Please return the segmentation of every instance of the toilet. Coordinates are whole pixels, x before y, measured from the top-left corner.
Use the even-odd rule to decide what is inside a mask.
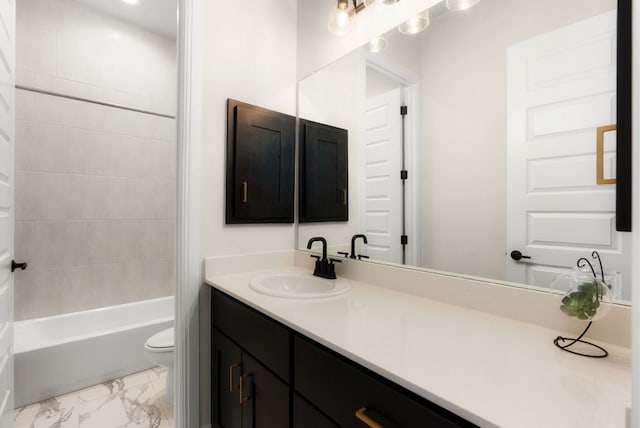
[[[166,389],[165,396],[165,401],[169,403],[173,403],[174,378],[173,380],[174,364],[174,328],[172,327],[159,332],[151,336],[146,342],[144,347],[147,358],[153,363],[159,366],[167,369]]]

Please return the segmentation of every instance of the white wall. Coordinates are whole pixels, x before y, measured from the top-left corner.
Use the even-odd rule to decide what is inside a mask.
[[[225,225],[226,115],[226,99],[231,98],[291,115],[296,115],[296,0],[249,0],[240,2],[207,2],[204,19],[206,23],[205,36],[206,53],[204,58],[202,153],[202,253],[204,257],[294,248],[295,243],[294,224],[253,225]]]
[[[175,120],[23,90],[16,90],[16,203],[15,256],[30,263],[28,269],[15,275],[15,318],[19,320],[173,295],[173,250],[175,219]],[[53,92],[159,111],[169,115],[175,111],[176,71],[175,42],[97,12],[71,0],[20,0],[17,4],[17,33],[16,40],[17,84]]]
[[[425,35],[422,53],[423,109],[423,265],[434,269],[464,273],[496,279],[506,279],[505,247],[506,241],[506,46],[615,8],[615,0],[566,1],[546,0],[505,0],[501,1],[482,1],[466,14],[450,15],[433,20]]]

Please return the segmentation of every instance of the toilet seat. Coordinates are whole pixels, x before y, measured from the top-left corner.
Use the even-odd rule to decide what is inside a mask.
[[[151,352],[172,352],[174,348],[174,329],[172,326],[171,328],[164,330],[153,335],[146,341],[145,346],[146,349]]]

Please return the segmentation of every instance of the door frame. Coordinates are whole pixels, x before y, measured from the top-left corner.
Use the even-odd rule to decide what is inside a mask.
[[[406,183],[406,227],[409,243],[406,253],[406,264],[412,266],[420,265],[422,261],[422,245],[411,245],[411,242],[420,242],[422,238],[421,219],[421,159],[421,151],[420,138],[421,134],[420,117],[420,101],[421,88],[419,75],[394,61],[361,51],[359,54],[357,80],[359,97],[362,101],[359,123],[359,141],[365,141],[365,130],[366,80],[366,71],[369,67],[399,82],[403,88],[404,103],[408,108],[409,113],[405,120],[405,166],[409,173],[409,178]],[[364,190],[366,186],[366,174],[363,170],[359,175],[359,196],[361,209],[358,214],[360,225],[364,224],[366,197]],[[358,155],[364,155],[359,148]],[[418,177],[412,181],[411,177]]]
[[[207,365],[206,358],[200,358],[200,325],[199,296],[203,279],[200,243],[201,134],[202,95],[204,48],[203,8],[205,0],[178,0],[178,68],[176,206],[175,255],[175,318],[174,385],[175,425],[180,428],[197,427],[210,422],[206,416],[201,417],[200,411],[205,405],[200,393],[208,384],[200,386],[200,364]]]

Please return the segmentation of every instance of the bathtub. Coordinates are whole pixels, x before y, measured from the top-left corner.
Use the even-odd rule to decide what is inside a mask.
[[[173,296],[156,299],[18,322],[14,323],[14,364],[15,404],[16,408],[152,367],[144,353],[144,343],[152,334],[173,326],[174,302]]]

